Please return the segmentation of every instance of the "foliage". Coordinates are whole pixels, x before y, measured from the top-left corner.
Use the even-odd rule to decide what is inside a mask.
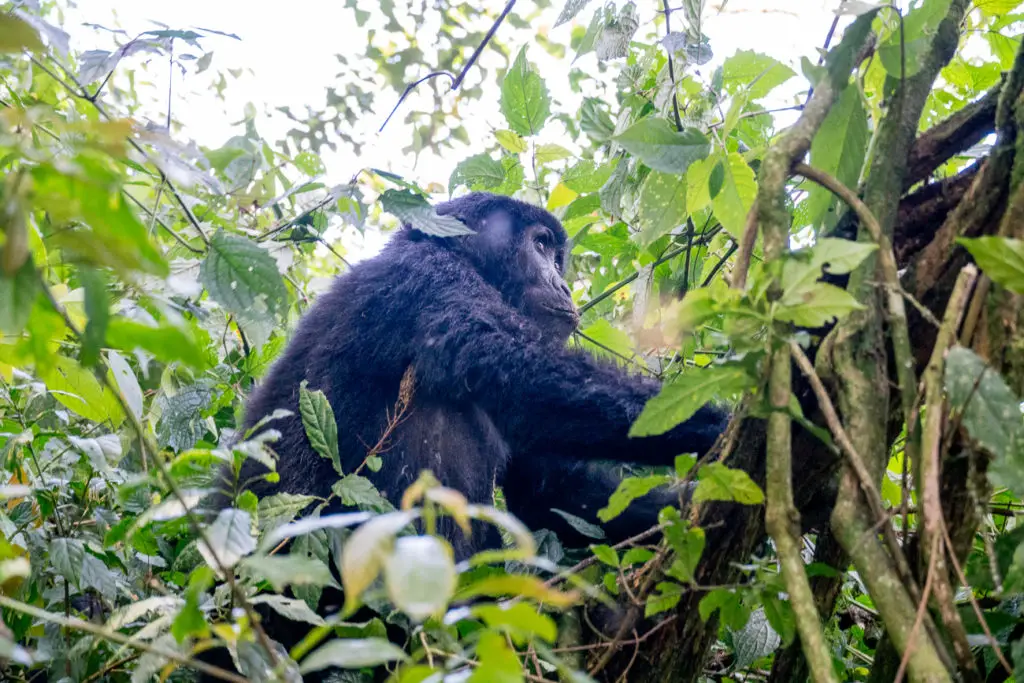
[[[763,671],[795,639],[798,617],[771,544],[730,565],[733,580],[721,584],[703,570],[719,531],[699,519],[710,504],[755,510],[764,504],[763,477],[728,466],[735,436],[711,454],[680,455],[675,470],[629,472],[598,517],[609,522],[659,486],[679,492],[689,507],[662,509],[659,536],[570,554],[549,531],[528,531],[496,501],[469,501],[425,472],[396,510],[371,483],[387,452],[368,454],[364,471],[342,472],[334,414],[324,394],[301,386],[298,406],[310,443],[339,473],[331,497],[245,495],[209,520],[201,505],[225,467],[236,477],[248,457],[275,468],[274,432],[236,432],[246,397],[317,292],[316,281],[347,267],[339,235],[392,229],[397,220],[436,237],[466,234],[466,226],[432,211],[443,177],[405,178],[371,167],[344,184],[324,185],[323,148],[340,145],[359,154],[353,124],[402,92],[429,56],[465,65],[496,17],[465,3],[346,3],[352,20],[369,30],[365,56],[340,56],[344,70],[321,109],[312,108],[285,140],[264,140],[249,109],[241,132],[216,149],[183,143],[173,131],[173,112],[157,126],[135,120],[142,59],[160,57],[191,77],[217,68],[209,44],[234,36],[204,29],[153,29],[106,50],[70,46],[57,8],[14,1],[0,15],[0,434],[0,665],[5,680],[29,680],[41,669],[68,680],[187,679],[181,664],[214,643],[226,643],[248,680],[286,680],[334,666],[348,671],[340,680],[368,680],[383,665],[396,681],[455,680],[593,679],[607,663],[604,644],[560,643],[572,620],[563,614],[584,597],[630,601],[651,631],[694,617],[715,625],[721,664],[730,672]],[[836,277],[864,278],[886,246],[836,237],[848,204],[810,180],[789,181],[783,209],[794,248],[768,263],[757,248],[745,289],[730,287],[764,167],[781,131],[762,103],[798,76],[793,68],[757,51],[741,50],[701,77],[713,47],[700,27],[711,11],[699,0],[686,0],[667,17],[660,2],[601,5],[565,0],[554,25],[576,22],[571,39],[536,31],[540,16],[510,14],[488,47],[504,59],[504,69],[476,63],[455,99],[434,88],[427,107],[408,106],[409,154],[427,149],[463,159],[447,180],[447,191],[484,190],[528,198],[557,213],[573,239],[571,286],[584,318],[572,344],[665,382],[633,425],[632,436],[662,435],[710,401],[731,402],[748,418],[785,414],[834,452],[837,444],[798,400],[772,405],[765,387],[771,356],[781,348],[808,347],[822,328],[880,314]],[[988,675],[1000,677],[995,645],[1021,655],[1024,548],[1015,523],[1024,493],[1020,363],[956,345],[940,355],[943,401],[923,408],[944,415],[941,448],[969,459],[982,526],[966,528],[966,578],[954,605]],[[809,142],[809,164],[854,189],[881,153],[876,144],[895,87],[924,70],[954,0],[924,0],[903,16],[859,1],[845,4],[878,39],[876,57],[857,64],[847,40],[816,64],[804,62],[805,92],[789,104],[801,110],[811,84],[836,83],[836,101]],[[921,128],[969,107],[1013,65],[1022,21],[1017,1],[984,0],[968,14],[966,39],[926,101]],[[838,582],[838,615],[825,629],[843,680],[865,680],[884,621],[861,573],[809,563],[806,573]],[[1024,291],[1024,243],[1019,232],[960,236],[1010,320]],[[916,533],[923,500],[907,459],[919,432],[893,445],[879,496]],[[470,520],[499,526],[508,546],[456,565],[447,543],[435,533],[440,515],[469,530]],[[255,606],[316,627],[292,652],[267,647],[253,618]],[[459,119],[483,99],[497,99],[506,125],[489,139],[471,141]],[[568,84],[547,79],[527,57],[544,51],[575,58]],[[314,611],[324,589],[345,589],[343,612],[326,616]],[[933,171],[937,179],[958,174],[974,160],[963,150]],[[444,29],[429,42],[403,27],[429,16]],[[558,510],[577,532],[600,543],[603,529]],[[576,112],[553,94],[567,89],[583,98]],[[696,616],[681,611],[695,593]]]

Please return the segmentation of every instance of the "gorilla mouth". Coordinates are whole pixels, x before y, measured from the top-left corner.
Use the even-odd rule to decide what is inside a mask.
[[[575,320],[579,320],[579,315],[576,309],[564,307],[555,307],[542,304],[542,308],[555,315],[561,317],[566,317]]]

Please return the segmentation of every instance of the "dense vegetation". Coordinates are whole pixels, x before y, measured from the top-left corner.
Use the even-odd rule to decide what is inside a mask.
[[[220,640],[230,644],[242,675],[212,670],[224,680],[296,680],[299,673],[340,665],[337,681],[370,680],[385,665],[397,681],[649,680],[1004,681],[1024,657],[1024,541],[1015,522],[1024,509],[1024,55],[1019,0],[921,0],[893,6],[845,0],[820,53],[794,68],[752,50],[740,51],[706,71],[713,49],[701,26],[716,10],[701,1],[591,4],[584,0],[482,9],[469,4],[346,0],[352,21],[367,31],[365,54],[346,54],[324,102],[301,114],[281,109],[296,125],[282,140],[261,138],[255,108],[246,108],[243,131],[213,149],[187,142],[167,91],[163,120],[145,119],[142,86],[157,67],[230,94],[232,70],[218,65],[210,45],[236,39],[229,31],[168,27],[133,35],[100,27],[116,50],[69,44],[61,2],[0,2],[0,662],[4,681],[188,680],[194,655]],[[594,525],[568,518],[595,545],[583,556],[566,552],[551,532],[524,529],[500,504],[474,505],[426,472],[396,511],[367,478],[388,457],[386,432],[356,472],[341,471],[331,409],[315,386],[303,390],[301,412],[312,445],[339,470],[333,494],[354,512],[320,516],[325,501],[295,495],[243,496],[238,507],[207,519],[200,505],[223,463],[275,462],[274,441],[235,431],[246,396],[284,346],[292,325],[330,276],[348,266],[340,235],[393,229],[399,219],[431,234],[450,229],[426,203],[469,188],[519,196],[556,212],[574,240],[570,279],[584,319],[572,343],[667,382],[633,427],[634,434],[664,433],[710,399],[731,402],[737,417],[711,454],[680,454],[675,471],[631,471],[600,516],[608,520],[652,488],[695,481],[693,506],[662,511],[660,529],[611,548]],[[326,149],[363,150],[354,124],[369,117],[410,135],[406,153],[464,158],[449,178],[395,175],[374,160],[347,183],[327,185]],[[437,515],[482,519],[502,527],[509,547],[458,566],[432,531]],[[253,617],[258,604],[320,628],[290,654],[270,641]],[[471,141],[461,117],[496,99],[507,125]],[[347,610],[326,618],[313,610],[334,565],[346,591]],[[617,633],[599,633],[580,602],[625,604]],[[787,107],[797,119],[783,130],[763,104],[777,88],[805,84]],[[575,61],[566,82],[546,81],[530,56]],[[386,639],[386,625],[406,634],[400,645]],[[352,622],[359,606],[378,616]]]

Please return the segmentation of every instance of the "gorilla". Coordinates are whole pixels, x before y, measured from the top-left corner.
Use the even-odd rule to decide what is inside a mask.
[[[338,477],[330,462],[311,448],[297,409],[301,382],[324,392],[335,414],[342,465],[346,474],[355,470],[389,427],[404,374],[411,368],[414,385],[412,403],[384,446],[380,471],[367,474],[384,496],[397,505],[404,490],[427,469],[444,485],[462,491],[472,503],[491,503],[495,484],[502,487],[509,511],[530,527],[554,530],[564,541],[584,540],[553,507],[597,524],[596,511],[606,505],[619,480],[601,460],[670,466],[678,454],[707,451],[725,427],[727,413],[706,405],[688,421],[660,436],[630,439],[627,432],[648,399],[660,390],[657,382],[638,378],[566,345],[580,318],[563,277],[567,258],[567,235],[557,219],[547,211],[507,197],[478,191],[437,206],[437,214],[456,218],[475,232],[469,235],[436,238],[405,225],[376,257],[353,266],[303,316],[291,342],[249,401],[245,423],[248,428],[277,409],[289,409],[293,415],[269,423],[282,434],[277,444],[279,483],[264,480],[265,467],[253,459],[244,464],[240,480],[261,497],[279,492],[327,497]],[[678,498],[662,491],[643,498],[603,527],[610,541],[619,541],[651,527],[660,509]],[[442,529],[460,560],[483,548],[501,547],[497,529],[481,524],[468,539],[453,523]]]

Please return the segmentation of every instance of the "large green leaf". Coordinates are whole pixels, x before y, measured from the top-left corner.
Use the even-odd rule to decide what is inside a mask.
[[[26,50],[34,52],[43,52],[45,48],[36,31],[31,25],[22,19],[9,13],[0,14],[0,54],[20,53]]]
[[[300,386],[299,408],[305,432],[313,449],[323,458],[328,459],[339,476],[344,474],[340,459],[337,427],[334,413],[328,400],[322,391],[318,390],[311,391],[306,387],[307,381],[303,380]]]
[[[635,156],[652,169],[666,173],[683,174],[691,164],[708,156],[711,148],[708,138],[697,129],[689,128],[679,133],[666,119],[654,117],[645,117],[614,138],[622,147]]]
[[[191,331],[187,328],[165,323],[155,327],[122,318],[114,318],[109,323],[106,334],[106,341],[109,346],[131,352],[140,349],[148,352],[160,360],[166,362],[181,361],[196,369],[202,370],[207,366],[206,357]]]
[[[147,229],[138,219],[112,180],[106,181],[107,174],[82,159],[81,166],[95,173],[81,176],[66,174],[49,165],[39,165],[32,170],[34,197],[40,208],[46,210],[54,221],[84,223],[89,229],[78,226],[53,232],[52,241],[72,250],[81,258],[97,265],[106,266],[122,272],[126,270],[140,270],[163,276],[169,271],[162,255],[150,241]]]
[[[384,638],[368,638],[364,639],[333,639],[312,652],[301,662],[300,673],[305,674],[331,667],[354,669],[376,666],[390,662],[408,660],[408,655],[401,649]]]
[[[907,14],[903,19],[901,32],[895,16],[891,23],[891,32],[878,48],[878,55],[886,71],[892,76],[898,78],[902,75],[908,78],[916,74],[924,65],[924,61],[928,56],[937,32],[951,5],[951,0],[924,0],[921,4]],[[902,70],[905,59],[905,71]]]
[[[287,310],[287,291],[273,257],[252,240],[220,230],[212,236],[209,252],[200,269],[200,280],[215,301],[241,321],[259,321],[282,316]]]
[[[512,130],[521,135],[528,136],[534,135],[540,131],[550,114],[550,97],[543,79],[531,66],[526,58],[526,46],[524,45],[505,77],[501,86],[501,109]]]
[[[403,223],[426,234],[441,237],[451,237],[460,235],[473,234],[474,231],[457,219],[451,216],[439,216],[434,208],[422,196],[409,190],[399,190],[389,189],[382,194],[380,199],[383,210],[399,218]]]
[[[729,468],[723,464],[718,462],[705,465],[700,468],[697,475],[698,483],[693,495],[693,501],[698,502],[712,501],[733,502],[752,505],[758,505],[764,502],[764,495],[761,489],[750,477],[747,473],[741,470]]]
[[[79,365],[76,361],[63,356],[56,356],[52,365],[40,371],[40,377],[57,401],[80,416],[98,423],[109,420],[113,427],[120,425],[124,418],[124,414],[116,397],[108,388],[101,383],[93,373]]]
[[[804,327],[820,327],[836,318],[841,319],[853,312],[865,308],[846,290],[824,282],[819,282],[811,286],[792,293],[787,292],[780,302],[775,314],[776,319]]]
[[[38,275],[30,258],[10,277],[0,272],[0,333],[15,335],[20,333],[27,323],[35,301],[40,290]]]
[[[638,218],[641,232],[636,236],[640,245],[645,247],[683,224],[686,219],[686,179],[684,175],[664,173],[659,171],[652,171],[645,180],[641,188]]]
[[[500,186],[506,179],[506,172],[500,161],[495,160],[485,153],[481,153],[470,157],[459,163],[451,174],[449,181],[449,192],[453,192],[459,185],[464,185],[473,190],[489,190]]]
[[[729,154],[722,166],[724,173],[721,188],[717,194],[713,194],[712,205],[715,216],[730,235],[738,241],[744,230],[747,217],[756,197],[757,187],[753,171],[740,154],[734,152]]]
[[[811,148],[811,165],[832,175],[848,188],[856,188],[864,160],[868,139],[868,120],[859,89],[855,87],[847,87],[829,113],[813,140]],[[823,187],[815,184],[810,187],[805,215],[808,222],[814,228],[834,226],[838,216],[839,198]]]
[[[763,97],[796,75],[792,69],[769,56],[749,50],[741,50],[725,60],[722,66],[723,74],[723,85],[728,89],[749,87],[749,99],[753,101]]]
[[[600,521],[607,522],[621,514],[635,499],[642,497],[657,487],[670,483],[672,479],[665,475],[653,475],[645,477],[627,477],[620,482],[610,498],[607,506],[599,510],[597,514]]]
[[[957,241],[966,248],[984,272],[995,282],[1019,294],[1024,294],[1024,240],[991,236],[975,238],[961,238]]]
[[[717,397],[740,393],[752,385],[752,380],[743,368],[736,366],[714,366],[709,368],[690,371],[663,386],[659,394],[649,400],[630,430],[630,436],[639,437],[662,434],[692,417],[697,410]]]

